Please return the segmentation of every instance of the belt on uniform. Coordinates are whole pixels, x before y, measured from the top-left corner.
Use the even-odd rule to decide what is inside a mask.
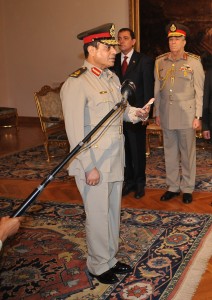
[[[99,132],[98,130],[99,134],[100,132],[104,132],[104,134],[115,134],[122,135],[123,131],[123,125],[113,125],[108,127],[104,126],[100,126],[99,128]],[[95,127],[90,127],[90,131]]]

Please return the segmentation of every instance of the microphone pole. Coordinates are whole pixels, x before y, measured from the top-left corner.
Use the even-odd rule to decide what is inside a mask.
[[[105,122],[118,108],[127,106],[126,105],[126,96],[123,96],[121,101],[114,106],[111,110],[91,131],[64,159],[60,164],[53,169],[50,173],[34,191],[26,198],[24,202],[21,206],[17,208],[17,210],[12,213],[11,217],[18,217],[24,214],[24,213],[37,197],[43,190],[54,178],[54,177],[63,167],[73,156],[77,154],[84,144],[88,141],[89,141],[93,134],[98,130],[101,125],[105,123]]]

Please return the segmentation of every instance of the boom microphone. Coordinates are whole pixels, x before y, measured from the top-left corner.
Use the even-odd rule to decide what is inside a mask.
[[[70,159],[76,156],[85,143],[87,143],[95,132],[110,118],[117,109],[123,105],[126,105],[127,100],[128,96],[132,95],[135,91],[135,87],[134,83],[129,81],[130,80],[126,80],[122,85],[121,89],[122,97],[122,101],[116,104],[100,122],[85,136],[83,140],[79,142],[79,143],[62,161],[59,165],[54,168],[50,173],[41,183],[25,200],[12,214],[11,217],[17,217],[23,215],[30,205],[35,201],[38,196],[49,183],[53,180],[55,176],[67,163]]]
[[[129,96],[130,96],[134,95],[136,88],[135,84],[131,81],[128,79],[127,79],[122,83],[121,90],[122,98],[122,102],[125,106],[126,104]]]

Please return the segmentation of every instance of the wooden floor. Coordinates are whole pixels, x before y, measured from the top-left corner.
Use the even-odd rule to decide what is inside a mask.
[[[132,192],[130,195],[123,197],[122,203],[122,207],[139,208],[172,211],[206,213],[212,213],[212,208],[211,204],[212,200],[212,193],[202,192],[194,192],[193,197],[194,199],[192,203],[188,205],[183,204],[180,196],[166,203],[159,201],[161,194],[165,191],[154,189],[146,189],[146,195],[139,200],[134,199]],[[13,128],[6,128],[4,129],[0,128],[0,156],[22,150],[37,145],[42,144],[43,138],[39,124],[30,125],[21,125],[18,132]],[[75,186],[74,182],[66,183],[52,181],[43,191],[39,196],[39,200],[44,201],[48,200],[75,203],[82,203],[80,195]],[[35,188],[39,186],[40,181],[15,180],[7,179],[0,179],[0,196],[21,198],[25,199]],[[207,269],[203,275],[199,286],[192,300],[207,300],[212,299],[212,290],[211,286],[212,282],[212,257],[208,264]]]

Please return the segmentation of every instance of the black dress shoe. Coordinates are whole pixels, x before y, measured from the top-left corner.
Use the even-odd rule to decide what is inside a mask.
[[[124,274],[132,272],[132,270],[131,266],[128,265],[124,263],[119,262],[118,261],[114,267],[110,269],[114,274]]]
[[[192,202],[192,194],[190,193],[183,193],[183,201],[182,199],[183,203],[188,204]]]
[[[177,196],[181,193],[177,192],[166,191],[162,196],[161,195],[160,201],[167,201],[175,197],[176,196]]]
[[[139,184],[136,188],[136,189],[135,193],[134,198],[138,199],[144,196],[145,194],[144,186],[139,186]]]
[[[116,276],[114,272],[111,271],[111,269],[105,272],[100,275],[95,275],[89,272],[89,274],[92,278],[96,278],[100,283],[107,284],[114,284],[118,282],[119,282],[119,280],[117,276]]]
[[[135,184],[133,183],[128,183],[126,182],[123,186],[122,192],[122,196],[128,195],[130,192],[135,190]]]

